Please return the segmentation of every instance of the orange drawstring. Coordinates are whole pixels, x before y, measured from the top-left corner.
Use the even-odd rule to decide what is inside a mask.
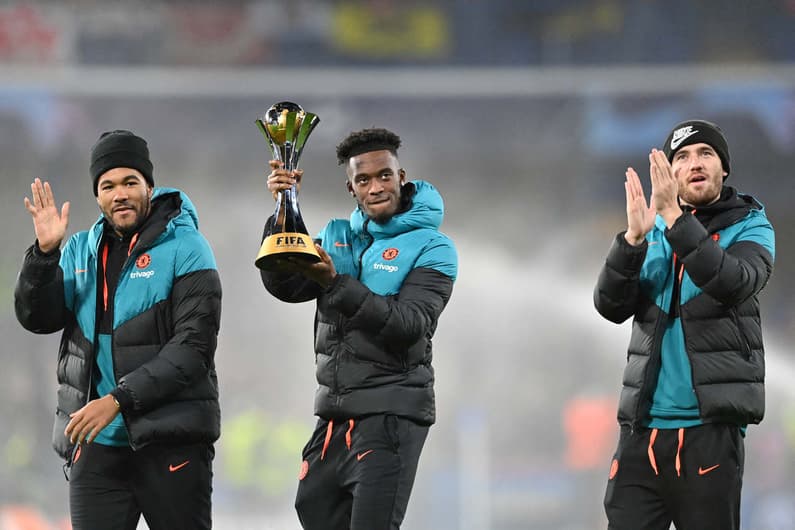
[[[103,277],[103,293],[104,311],[108,311],[108,298],[109,294],[108,291],[107,276],[106,272],[108,253],[108,246],[106,242],[103,248],[102,255]]]
[[[136,243],[138,238],[138,233],[135,233],[133,237],[132,236],[131,241],[128,248],[128,257],[129,257],[132,251],[132,250]]]
[[[683,264],[678,260],[678,256],[675,252],[673,255],[673,261],[674,271],[676,272],[678,268],[678,279],[681,284],[684,270]]]
[[[651,466],[654,469],[655,475],[659,475],[658,468],[657,468],[655,456],[653,450],[653,445],[656,439],[657,434],[659,429],[655,428],[651,432],[648,448],[648,455]]]
[[[349,451],[351,448],[352,442],[351,437],[352,431],[354,427],[354,421],[353,419],[349,419],[349,427],[345,435],[346,445]]]
[[[330,443],[333,433],[333,428],[334,424],[333,420],[329,420],[327,427],[324,443],[322,448],[320,460],[323,460]],[[353,419],[348,420],[349,425],[348,429],[345,435],[345,442],[348,450],[350,450],[352,445],[352,433],[355,423]]]
[[[321,453],[321,460],[323,460],[325,456],[328,447],[332,436],[333,424],[333,420],[329,420],[326,434],[323,447]]]
[[[648,455],[651,466],[654,469],[655,475],[660,475],[659,474],[653,449],[653,445],[656,439],[659,430],[655,427],[651,432],[648,449]],[[683,446],[684,436],[684,428],[678,428],[678,445],[675,460],[675,468],[679,478],[681,475],[681,450]]]
[[[104,310],[108,311],[108,299],[109,293],[107,281],[107,270],[106,272],[108,255],[108,244],[105,242],[102,253],[103,281],[103,294]],[[135,233],[130,242],[128,249],[128,257],[129,257],[138,239],[138,233]]]
[[[678,478],[681,475],[681,468],[680,453],[683,445],[684,433],[684,428],[680,428],[678,431],[678,444],[676,456],[675,461],[675,466]]]

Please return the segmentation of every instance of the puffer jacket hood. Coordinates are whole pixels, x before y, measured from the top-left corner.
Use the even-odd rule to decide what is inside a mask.
[[[375,239],[389,237],[415,229],[423,228],[437,229],[441,226],[444,215],[444,203],[441,195],[433,185],[425,181],[418,180],[405,183],[401,192],[408,195],[411,203],[406,210],[395,215],[384,224],[373,222],[367,223],[367,230]],[[368,219],[366,215],[357,207],[350,216],[350,224],[353,234],[359,234],[363,232],[365,223]]]
[[[194,205],[186,193],[178,189],[162,187],[158,187],[153,190],[152,201],[152,210],[141,228],[142,233],[147,226],[164,223],[165,227],[156,234],[153,241],[148,242],[153,245],[160,239],[165,237],[179,226],[186,226],[198,230],[199,226],[198,214]],[[100,214],[98,219],[89,230],[88,239],[89,248],[94,256],[98,255],[103,232],[106,222],[104,215]]]

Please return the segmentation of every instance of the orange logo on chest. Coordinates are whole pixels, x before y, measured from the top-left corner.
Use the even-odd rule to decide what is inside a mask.
[[[399,253],[398,249],[394,248],[387,248],[382,254],[383,259],[388,260],[392,260],[397,257]]]
[[[136,265],[139,269],[143,269],[149,266],[151,262],[151,258],[149,254],[145,253],[138,257],[136,261]]]

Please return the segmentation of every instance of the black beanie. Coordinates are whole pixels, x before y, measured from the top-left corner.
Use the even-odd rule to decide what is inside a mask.
[[[673,160],[674,154],[682,147],[697,143],[705,143],[711,146],[717,153],[722,163],[723,170],[727,173],[726,178],[730,172],[730,158],[728,144],[726,139],[722,131],[716,124],[702,120],[688,120],[676,125],[666,139],[663,150],[667,157],[669,162]]]
[[[127,130],[115,130],[102,133],[97,141],[91,149],[90,164],[90,174],[92,179],[94,195],[98,195],[97,185],[100,176],[109,170],[118,167],[127,167],[139,170],[150,186],[154,187],[153,167],[149,157],[149,151],[146,141],[140,137]]]

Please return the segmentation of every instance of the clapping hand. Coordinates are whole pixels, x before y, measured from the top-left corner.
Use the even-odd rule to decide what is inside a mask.
[[[665,221],[667,226],[670,228],[678,217],[683,213],[678,202],[678,184],[671,165],[664,152],[653,148],[649,155],[650,167],[650,175],[652,186],[651,202],[654,209]]]
[[[643,241],[647,233],[652,229],[654,222],[656,213],[654,208],[647,203],[640,180],[634,168],[628,167],[626,173],[625,189],[626,195],[627,230],[624,236],[628,243],[634,246],[640,245]]]

